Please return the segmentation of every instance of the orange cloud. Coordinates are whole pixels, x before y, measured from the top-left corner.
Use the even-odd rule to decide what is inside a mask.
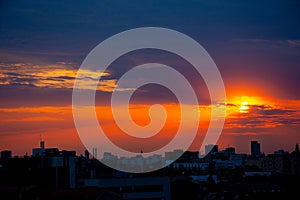
[[[116,86],[116,80],[114,79],[105,80],[97,81],[100,77],[106,77],[110,75],[108,72],[97,71],[69,69],[64,66],[62,68],[61,64],[57,65],[41,66],[37,65],[23,64],[16,63],[18,64],[1,65],[0,80],[0,85],[8,85],[12,84],[23,85],[31,85],[36,87],[47,88],[62,88],[71,89],[73,88],[75,79],[77,78],[77,84],[81,86],[82,89],[94,89],[93,85],[97,85],[96,89],[102,91],[107,92],[111,92]],[[12,67],[14,72],[12,74]]]
[[[229,134],[257,133],[266,132],[273,133],[269,130],[273,130],[276,128],[288,126],[300,127],[300,101],[292,100],[266,99],[261,98],[257,97],[249,97],[246,96],[242,97],[236,97],[228,100],[227,112],[227,116],[225,126],[225,131]],[[247,110],[241,110],[241,108],[247,103]]]

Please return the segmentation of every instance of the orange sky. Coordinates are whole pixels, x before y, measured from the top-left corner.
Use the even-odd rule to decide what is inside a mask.
[[[238,152],[249,153],[248,143],[252,140],[259,140],[262,144],[262,150],[269,153],[279,148],[284,148],[287,150],[292,150],[294,144],[299,138],[298,132],[299,128],[300,106],[300,101],[274,99],[261,97],[241,96],[227,98],[227,111],[226,120],[223,132],[218,143],[221,149],[227,147],[228,145],[236,147]],[[26,152],[31,154],[31,148],[38,147],[40,138],[45,139],[47,147],[58,147],[61,149],[75,149],[79,154],[83,152],[84,148],[80,141],[75,129],[72,116],[72,110],[71,106],[43,106],[39,107],[0,108],[0,113],[1,129],[6,134],[1,135],[0,149],[13,149],[14,154],[22,155]],[[177,104],[164,104],[167,115],[167,120],[163,129],[156,135],[147,139],[141,139],[133,138],[125,134],[117,127],[112,117],[110,107],[106,106],[99,106],[96,108],[99,121],[102,127],[112,141],[119,146],[127,150],[134,151],[139,151],[141,145],[147,151],[155,150],[170,141],[176,132],[180,119],[180,110]],[[200,121],[198,134],[190,149],[193,150],[199,150],[203,137],[206,132],[210,117],[210,105],[200,105]],[[136,123],[142,126],[148,124],[150,119],[148,113],[150,106],[149,104],[131,104],[130,107],[131,116]],[[285,137],[287,146],[282,145],[279,138]],[[268,138],[272,138],[274,142],[271,146],[268,142]],[[189,110],[189,105],[184,108]],[[189,134],[188,128],[185,134]]]

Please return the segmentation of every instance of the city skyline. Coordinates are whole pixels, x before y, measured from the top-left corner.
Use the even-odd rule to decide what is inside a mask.
[[[195,199],[216,199],[244,199],[243,197],[250,197],[254,199],[277,198],[292,198],[297,195],[300,171],[300,155],[299,144],[295,145],[294,151],[290,153],[280,150],[269,155],[250,155],[236,154],[233,146],[219,152],[213,152],[203,158],[199,158],[199,152],[185,152],[173,163],[174,155],[184,151],[176,150],[165,154],[165,158],[154,157],[150,160],[144,159],[140,155],[135,158],[118,158],[109,153],[105,159],[130,168],[135,173],[129,173],[105,166],[103,162],[99,162],[96,158],[92,157],[85,151],[85,155],[76,156],[75,151],[69,151],[50,148],[46,149],[44,141],[40,141],[40,149],[34,149],[35,155],[27,156],[23,158],[17,157],[12,158],[11,151],[1,151],[0,164],[0,177],[1,197],[10,200],[18,194],[18,199],[21,195],[25,199],[63,199],[67,195],[69,199],[110,199],[114,198],[121,199],[130,199],[134,197],[146,198],[157,197],[168,200]],[[164,168],[148,173],[140,173],[156,164],[160,164]],[[254,146],[258,145],[258,141],[251,141]]]
[[[89,5],[79,1],[70,3],[46,1],[41,2],[29,1],[16,3],[12,2],[1,2],[0,35],[0,149],[14,149],[15,154],[23,154],[31,151],[31,147],[36,146],[41,136],[47,142],[47,146],[55,146],[61,149],[74,149],[78,152],[83,152],[85,148],[78,135],[74,123],[72,112],[72,90],[77,71],[86,56],[96,45],[115,34],[138,27],[163,27],[182,32],[200,43],[207,51],[216,64],[222,76],[226,90],[226,113],[225,126],[217,143],[222,150],[229,145],[234,146],[241,153],[249,152],[250,147],[249,140],[257,140],[262,144],[261,151],[267,154],[282,148],[292,152],[294,142],[300,143],[300,101],[299,84],[300,32],[299,1],[268,1],[247,3],[232,1],[221,2],[217,1],[193,1],[188,3],[180,0],[156,3],[135,1],[115,1],[105,2],[92,1]],[[111,141],[124,149],[139,152],[142,145],[145,152],[161,148],[173,138],[179,126],[180,116],[179,106],[175,96],[166,88],[155,85],[142,86],[135,92],[130,103],[130,111],[134,122],[141,126],[145,126],[150,122],[149,111],[150,105],[159,103],[165,107],[168,118],[164,128],[153,138],[146,141],[128,137],[116,124],[112,115],[109,99],[118,79],[127,71],[137,65],[157,62],[169,65],[187,77],[196,92],[199,101],[200,121],[197,135],[189,150],[194,151],[199,150],[210,121],[211,109],[210,97],[205,83],[201,75],[197,75],[186,60],[171,53],[149,49],[144,51],[134,51],[122,56],[112,63],[107,72],[84,72],[93,80],[103,76],[103,81],[97,86],[96,103],[96,110],[98,118]],[[187,127],[184,131],[186,135],[192,134]],[[184,105],[186,110],[194,108],[190,105]],[[153,114],[155,118],[160,117],[158,112]]]
[[[187,152],[198,152],[199,154],[199,158],[202,158],[206,156],[210,153],[213,153],[226,152],[227,149],[229,149],[233,148],[236,155],[237,154],[243,154],[251,156],[256,156],[269,155],[273,154],[277,152],[283,152],[290,153],[294,151],[295,151],[295,145],[299,147],[299,143],[291,144],[290,149],[290,150],[285,149],[283,148],[279,148],[273,151],[274,152],[266,153],[261,151],[257,154],[252,154],[257,150],[253,150],[252,146],[254,142],[256,144],[254,146],[258,144],[259,146],[259,150],[262,150],[260,148],[261,143],[260,142],[255,140],[251,140],[250,142],[249,140],[249,151],[247,152],[239,152],[239,151],[235,146],[229,145],[227,147],[220,149],[218,145],[209,144],[205,146],[205,152],[187,150]],[[90,155],[94,158],[98,159],[102,159],[105,154],[110,154],[114,156],[119,156],[111,154],[111,152],[103,152],[105,153],[100,158],[97,153],[97,149],[95,148],[92,149],[92,152],[90,152],[86,149],[80,152],[76,151],[76,149],[68,149],[62,148],[62,149],[55,146],[46,146],[46,141],[44,140],[40,140],[39,142],[39,146],[34,146],[32,147],[30,152],[23,152],[23,154],[14,154],[14,150],[12,149],[0,149],[0,152],[9,152],[11,153],[11,157],[33,156],[42,152],[41,149],[58,150],[68,151],[72,151],[76,153],[77,156],[82,156],[80,155],[86,156],[87,152]],[[164,152],[164,155],[159,155],[163,157],[166,153],[171,153],[177,151],[182,151],[181,155],[182,154],[184,153],[183,149],[175,149],[171,152]],[[143,153],[142,151],[138,153],[136,153],[137,156],[141,155],[142,157]],[[258,147],[253,147],[256,148]]]
[[[300,165],[300,0],[264,0],[260,1],[220,0],[75,0],[25,0],[0,1],[0,200],[64,200],[142,200],[195,200],[292,199],[299,195]]]

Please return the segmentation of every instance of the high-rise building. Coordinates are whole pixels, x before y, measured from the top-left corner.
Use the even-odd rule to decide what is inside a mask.
[[[90,155],[88,150],[85,150],[84,154],[85,152],[85,158],[88,159],[89,159],[89,157]]]
[[[262,159],[262,167],[263,171],[276,172],[282,174],[290,174],[291,166],[290,154],[270,154],[269,155],[263,158]]]
[[[40,142],[40,148],[43,149],[45,148],[45,143],[42,139]]]
[[[261,155],[260,145],[261,144],[256,141],[251,141],[251,155],[253,156],[257,156]]]
[[[218,151],[218,145],[209,144],[205,146],[205,153],[206,155],[211,152],[217,153]]]
[[[2,151],[1,152],[1,160],[7,160],[12,158],[12,151],[10,150],[4,150]]]
[[[298,142],[295,147],[295,149],[291,154],[291,171],[292,175],[295,175],[300,176],[300,152]]]

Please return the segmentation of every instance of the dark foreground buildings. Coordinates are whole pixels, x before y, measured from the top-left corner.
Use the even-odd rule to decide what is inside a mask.
[[[171,164],[163,169],[149,173],[139,174],[125,173],[114,170],[104,165],[89,155],[87,151],[82,155],[78,156],[75,151],[60,150],[56,148],[45,148],[45,144],[41,143],[40,148],[34,148],[31,156],[17,157],[12,157],[12,152],[8,150],[1,151],[0,170],[0,200],[29,199],[51,200],[60,199],[79,199],[108,200],[121,199],[183,200],[212,199],[289,199],[298,194],[300,177],[300,156],[299,145],[297,144],[294,151],[290,153],[283,150],[279,150],[267,156],[260,153],[260,148],[255,141],[251,146],[251,155],[237,154],[232,146],[222,151],[218,151],[216,147],[206,156],[202,158],[198,152],[186,152],[173,163],[173,157],[182,151],[177,149],[172,152],[166,152],[165,157],[154,157],[158,161]],[[106,159],[122,160],[108,153]]]

